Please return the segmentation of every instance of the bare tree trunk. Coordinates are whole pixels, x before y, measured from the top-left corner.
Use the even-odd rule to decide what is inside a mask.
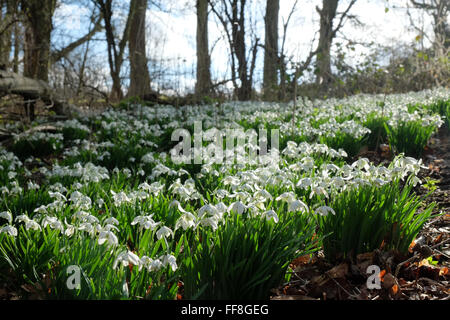
[[[128,46],[129,44],[130,66],[130,85],[128,93],[128,97],[137,96],[142,97],[150,91],[150,77],[147,64],[146,51],[146,20],[147,0],[132,0],[130,4],[130,32]]]
[[[0,66],[6,69],[10,67],[10,55],[12,47],[12,31],[14,23],[15,17],[16,8],[14,6],[13,0],[2,0],[0,3],[0,62]],[[3,10],[6,6],[6,13],[2,17]]]
[[[278,20],[280,4],[279,5],[279,0],[267,0],[265,22],[265,43],[264,68],[263,91],[264,100],[272,101],[277,98],[278,70],[279,70],[278,47]]]
[[[209,52],[208,29],[208,0],[197,0],[196,6],[197,12],[197,35],[196,39],[197,47],[197,80],[195,90],[196,95],[200,97],[209,95],[211,93],[212,85],[210,67],[211,62]]]
[[[27,19],[28,25],[25,37],[25,57],[24,76],[41,80],[48,82],[48,75],[50,60],[51,33],[53,28],[53,15],[56,8],[56,0],[21,0],[22,10]]]
[[[323,0],[322,9],[316,8],[320,15],[320,34],[317,57],[316,68],[317,76],[315,82],[325,88],[332,82],[331,63],[331,49],[333,37],[333,21],[336,15],[338,0]]]
[[[108,60],[110,68],[110,73],[112,80],[111,100],[117,101],[123,99],[123,94],[120,74],[124,59],[124,51],[130,35],[130,24],[131,20],[130,18],[132,13],[131,6],[130,8],[125,28],[124,29],[123,34],[118,44],[116,42],[117,38],[115,34],[112,19],[113,14],[112,7],[112,0],[94,0],[95,3],[99,8],[104,20],[106,38],[108,50]]]

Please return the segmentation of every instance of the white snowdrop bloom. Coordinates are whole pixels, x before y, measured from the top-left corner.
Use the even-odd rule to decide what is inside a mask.
[[[313,186],[311,191],[310,196],[309,198],[311,199],[314,195],[318,195],[319,196],[323,195],[327,198],[329,198],[329,197],[328,193],[324,187],[320,186]]]
[[[48,226],[52,229],[56,229],[62,231],[60,232],[64,232],[64,227],[62,223],[56,217],[46,216],[45,216],[41,222],[42,228],[46,228]]]
[[[151,262],[148,268],[150,272],[156,272],[160,271],[163,267],[163,264],[160,259],[156,259],[152,261]]]
[[[222,199],[229,196],[229,192],[227,190],[223,189],[219,189],[214,192],[214,193],[217,198]]]
[[[216,204],[215,207],[219,215],[222,216],[226,211],[227,213],[228,208],[223,202],[220,202]]]
[[[416,176],[413,176],[411,180],[411,184],[413,185],[414,188],[417,184],[421,184],[422,183],[420,179]]]
[[[222,181],[224,185],[232,185],[236,186],[240,184],[240,182],[238,178],[232,176],[229,176],[225,177]]]
[[[78,226],[78,230],[87,232],[89,235],[93,236],[96,232],[96,227],[90,223],[81,223],[79,227]]]
[[[260,197],[266,200],[272,200],[273,198],[271,194],[267,191],[265,189],[261,189],[261,190],[256,191],[254,195],[254,197]]]
[[[154,260],[153,259],[145,255],[140,258],[139,269],[140,272],[143,268],[149,269],[147,270],[152,271],[151,268],[151,266]]]
[[[4,212],[0,212],[0,218],[6,219],[8,222],[9,223],[11,224],[13,219],[12,216],[11,212],[9,211],[2,211]]]
[[[158,239],[159,240],[163,238],[166,238],[174,235],[172,230],[169,228],[165,226],[162,226],[156,233],[156,235]]]
[[[70,238],[71,237],[72,237],[76,230],[75,226],[67,223],[66,219],[65,221],[66,229],[65,227],[64,235]]]
[[[89,214],[90,215],[88,215],[84,218],[84,222],[87,222],[93,224],[99,224],[99,220],[98,218],[94,216]]]
[[[107,224],[119,225],[119,221],[116,218],[112,217],[108,217],[110,218],[105,219],[104,223]]]
[[[180,202],[178,200],[174,200],[169,204],[169,208],[173,208],[175,207],[182,213],[187,213],[187,211],[182,208]]]
[[[295,196],[293,192],[285,192],[276,198],[276,201],[284,201],[289,203],[294,201],[295,200]]]
[[[104,203],[104,200],[102,198],[98,198],[96,201],[96,202],[99,208],[100,206],[100,208],[103,207]]]
[[[296,186],[303,189],[306,189],[312,185],[312,179],[310,178],[303,178],[299,180]]]
[[[336,215],[335,211],[330,207],[326,206],[320,206],[314,210],[315,213],[320,215],[322,216],[326,216],[330,213],[333,213],[331,214]]]
[[[295,212],[300,211],[305,212],[309,212],[309,208],[308,207],[305,203],[300,200],[296,200],[289,202],[288,211],[289,212]]]
[[[77,182],[75,182],[72,186],[72,187],[74,190],[78,190],[82,188],[83,186],[81,183]]]
[[[57,192],[48,191],[49,196],[52,198],[57,200],[58,201],[67,201],[67,199],[62,193],[57,191]]]
[[[8,176],[9,180],[13,180],[17,175],[17,173],[13,171],[9,171],[11,172],[8,172]]]
[[[38,231],[36,230],[41,230],[41,226],[36,221],[31,219],[26,215],[19,215],[21,216],[17,216],[15,220],[17,222],[21,222],[25,223],[25,229],[28,230],[33,230]]]
[[[233,202],[228,208],[228,212],[234,211],[235,212],[238,214],[243,214],[244,212],[247,208],[241,201],[235,201],[237,202]]]
[[[331,185],[337,188],[341,188],[345,186],[346,184],[345,180],[341,177],[333,177],[331,183]]]
[[[197,212],[198,217],[201,218],[206,214],[214,215],[218,214],[218,211],[216,207],[210,204],[205,204],[207,205],[202,206]]]
[[[118,229],[115,225],[111,224],[106,224],[105,226],[101,227],[101,231],[110,231],[112,230],[119,231],[119,227]]]
[[[218,216],[210,216],[212,217],[207,217],[200,220],[199,223],[199,224],[207,227],[211,227],[213,230],[213,231],[217,230],[218,226],[219,218]]]
[[[116,269],[119,263],[122,267],[126,267],[130,264],[138,266],[140,265],[140,259],[137,255],[130,251],[122,251],[117,257],[113,264],[113,269]]]
[[[178,268],[175,256],[169,254],[162,257],[161,261],[163,266],[166,267],[169,265],[174,273],[177,269]]]
[[[40,188],[39,184],[35,183],[31,181],[28,181],[27,186],[28,189],[31,190],[38,190]]]
[[[182,230],[186,230],[190,228],[194,228],[196,224],[196,218],[192,213],[186,212],[178,219],[175,225],[175,230],[176,230],[181,227],[184,229]]]
[[[139,224],[140,228],[148,230],[148,229],[153,230],[161,223],[159,222],[155,222],[152,218],[153,215],[148,215],[150,216],[137,216],[131,223],[131,225],[134,225]]]
[[[370,166],[369,161],[367,158],[363,158],[359,159],[352,164],[352,167],[355,168],[355,167],[359,169],[360,170],[365,169],[366,171],[369,170]]]
[[[18,233],[16,228],[15,227],[10,225],[5,225],[7,226],[0,227],[0,234],[3,233],[4,233],[10,236],[16,237]]]
[[[264,216],[265,216],[267,220],[269,220],[273,219],[274,222],[277,223],[279,222],[279,219],[277,213],[273,210],[269,210],[265,212],[264,211]]]
[[[122,191],[118,193],[115,193],[112,189],[111,191],[111,192],[113,196],[114,204],[117,208],[118,207],[123,203],[127,203],[131,202],[131,200],[127,195],[127,194]]]
[[[373,181],[376,186],[379,187],[384,185],[390,182],[388,181],[386,181],[380,178],[375,178]]]
[[[105,230],[100,232],[98,240],[98,244],[101,245],[105,243],[105,242],[108,243],[109,246],[114,246],[118,245],[118,239],[116,235],[113,232]]]

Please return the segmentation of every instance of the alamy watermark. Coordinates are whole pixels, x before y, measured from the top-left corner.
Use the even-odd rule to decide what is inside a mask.
[[[81,287],[81,270],[79,266],[75,265],[69,265],[67,269],[67,273],[68,277],[66,283],[67,288],[70,290],[79,290]]]
[[[234,163],[245,164],[265,164],[279,161],[279,129],[272,129],[270,133],[270,151],[268,133],[266,129],[260,128],[257,133],[255,129],[249,129],[245,131],[241,128],[221,130],[214,128],[203,131],[202,122],[196,121],[194,124],[194,132],[193,137],[188,130],[180,128],[173,131],[171,138],[172,141],[179,142],[170,152],[172,161],[176,164],[201,164],[205,163],[216,164],[230,164]],[[204,142],[208,143],[205,147]]]

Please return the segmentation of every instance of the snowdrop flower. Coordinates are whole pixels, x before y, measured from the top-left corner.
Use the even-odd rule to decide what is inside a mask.
[[[187,213],[187,211],[182,208],[180,202],[176,200],[174,200],[169,204],[169,208],[173,208],[175,207],[182,213]]]
[[[207,214],[214,215],[218,214],[218,210],[213,205],[207,204],[203,206],[198,210],[197,214],[199,218],[203,217],[203,215]]]
[[[162,261],[161,261],[163,266],[166,267],[168,266],[166,265],[170,265],[170,266],[174,272],[176,271],[178,267],[176,262],[176,258],[172,255],[166,255],[162,257]]]
[[[181,227],[185,230],[195,227],[196,223],[195,221],[196,219],[194,215],[188,212],[186,212],[178,219],[175,225],[175,230],[176,230]]]
[[[38,190],[40,188],[39,184],[35,183],[31,181],[28,181],[27,186],[28,189],[31,190]]]
[[[3,233],[4,233],[10,236],[15,237],[16,237],[18,233],[16,228],[15,227],[10,225],[5,225],[7,226],[0,227],[0,234]]]
[[[284,201],[290,203],[294,201],[295,200],[295,196],[293,192],[285,192],[276,198],[276,201]]]
[[[67,223],[66,219],[65,222],[66,227],[64,233],[64,235],[70,238],[71,237],[72,237],[75,232],[76,229],[75,226],[72,225]]]
[[[322,216],[326,216],[330,213],[333,213],[331,214],[336,215],[335,211],[330,207],[326,206],[320,206],[314,210],[315,213],[320,215]]]
[[[212,217],[203,218],[203,219],[199,221],[199,225],[200,224],[207,227],[211,227],[213,230],[214,231],[218,229],[218,225],[219,217],[215,216],[210,216]]]
[[[56,229],[62,231],[60,232],[64,232],[64,227],[62,223],[55,217],[47,216],[45,216],[41,223],[42,227],[45,228],[49,225],[51,229]]]
[[[34,220],[30,219],[28,216],[24,215],[19,215],[21,216],[17,216],[15,220],[17,222],[21,222],[25,223],[25,229],[28,231],[30,229],[37,231],[37,230],[41,230],[41,226]]]
[[[46,214],[48,213],[47,208],[47,206],[43,205],[41,205],[41,206],[35,209],[34,210],[33,212],[42,214]]]
[[[159,222],[155,222],[152,218],[153,215],[149,215],[151,216],[139,216],[134,219],[131,223],[131,225],[134,225],[139,224],[140,228],[148,230],[148,229],[153,230],[161,223]]]
[[[254,197],[260,197],[266,200],[272,200],[273,198],[271,194],[267,191],[265,189],[261,189],[261,190],[256,191],[254,195]]]
[[[109,217],[111,218],[107,218],[104,222],[106,224],[108,224],[119,225],[119,221],[115,218],[113,217]]]
[[[312,179],[310,178],[302,178],[302,180],[301,178],[297,184],[297,187],[304,189],[305,189],[311,186],[312,184]]]
[[[295,212],[300,211],[305,212],[309,212],[309,208],[308,207],[305,203],[300,200],[295,200],[291,202],[290,201],[288,208],[288,212]]]
[[[163,267],[163,264],[160,259],[156,259],[151,262],[149,267],[148,268],[150,272],[156,272],[160,271]]]
[[[267,220],[269,220],[273,219],[274,222],[277,223],[279,222],[279,219],[277,213],[273,210],[269,210],[265,212],[264,211],[264,216],[265,216]]]
[[[311,200],[314,195],[319,195],[317,196],[323,195],[327,198],[329,198],[329,196],[327,192],[324,187],[320,186],[313,186],[310,195],[309,199],[310,198]]]
[[[235,212],[239,214],[245,213],[243,212],[248,208],[240,201],[235,201],[237,202],[233,202],[228,208],[228,212],[234,211]]]
[[[142,268],[147,268],[151,272],[150,267],[153,261],[153,259],[145,255],[140,258],[139,268],[139,272],[140,270],[141,272]]]
[[[118,239],[116,235],[113,232],[104,230],[105,231],[101,231],[98,240],[98,244],[101,245],[107,242],[109,246],[114,246],[118,245]]]
[[[169,228],[165,226],[162,226],[156,233],[156,237],[157,235],[158,240],[172,236],[173,238],[173,231]]]
[[[354,162],[352,165],[353,168],[357,167],[360,170],[365,169],[366,171],[370,169],[369,160],[366,158],[361,158]]]
[[[126,267],[130,265],[130,264],[138,266],[140,265],[140,260],[138,256],[132,252],[130,251],[122,251],[117,257],[113,264],[113,269],[116,269],[119,263],[124,267]]]
[[[11,224],[13,219],[12,216],[11,212],[7,211],[3,211],[5,212],[0,212],[0,218],[6,219],[8,222],[9,223]]]

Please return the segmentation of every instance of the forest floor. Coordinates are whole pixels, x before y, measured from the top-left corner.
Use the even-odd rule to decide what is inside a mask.
[[[331,264],[324,259],[323,254],[319,252],[312,256],[301,257],[293,261],[290,266],[293,271],[291,281],[273,290],[272,300],[450,300],[450,146],[450,128],[442,127],[428,145],[424,158],[424,165],[429,169],[422,169],[420,173],[423,185],[417,188],[416,193],[423,195],[432,192],[425,200],[426,205],[435,202],[434,215],[421,231],[410,247],[408,256],[397,252],[387,252],[380,250],[358,255],[354,261],[348,259],[339,263]],[[372,153],[369,158],[372,162],[379,163],[385,162],[383,155]],[[367,269],[374,265],[378,267],[379,273]],[[373,288],[372,284],[376,284],[375,278],[380,279],[378,288]]]

